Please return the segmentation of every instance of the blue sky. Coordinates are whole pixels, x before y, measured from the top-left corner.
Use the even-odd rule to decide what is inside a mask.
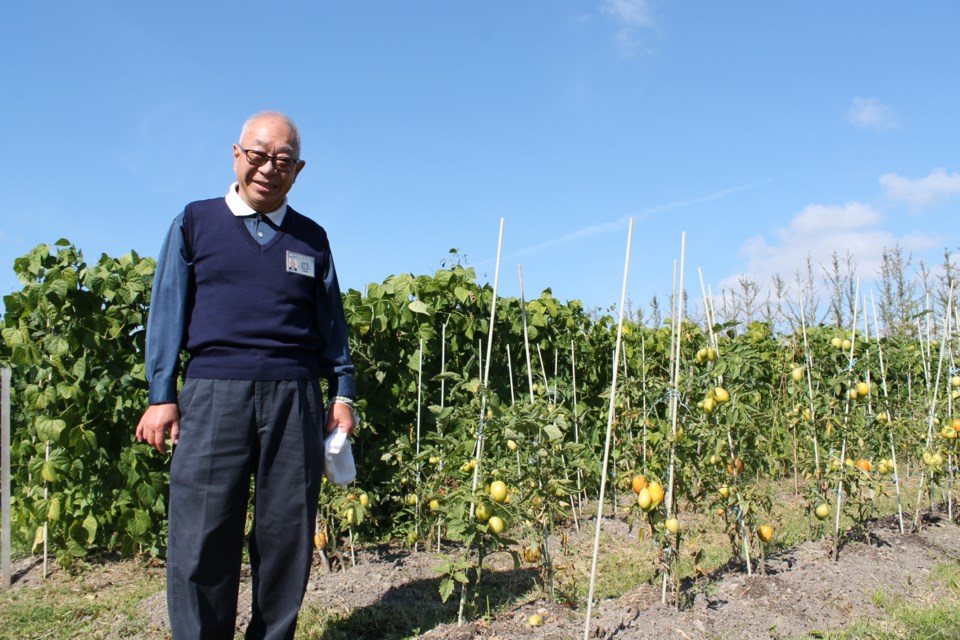
[[[682,232],[686,232],[687,289],[699,296],[698,268],[716,293],[744,274],[766,285],[775,272],[791,280],[809,254],[818,265],[835,252],[852,251],[865,288],[876,275],[881,250],[898,243],[918,260],[936,263],[960,245],[960,37],[960,4],[954,0],[817,2],[621,0],[302,2],[63,2],[10,4],[0,27],[3,60],[0,113],[7,124],[4,213],[0,219],[0,294],[19,288],[11,264],[37,244],[67,237],[93,262],[102,253],[156,255],[170,221],[189,200],[224,194],[231,181],[231,147],[246,116],[265,107],[287,111],[299,123],[307,164],[291,194],[291,204],[325,226],[331,238],[343,288],[359,289],[397,273],[433,273],[456,247],[484,281],[493,282],[499,220],[505,219],[500,291],[517,296],[520,264],[527,298],[550,286],[558,298],[606,308],[619,302],[629,219],[635,221],[628,294],[638,306],[670,292]]]

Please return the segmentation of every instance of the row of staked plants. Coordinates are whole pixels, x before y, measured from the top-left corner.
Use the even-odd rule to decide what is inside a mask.
[[[762,553],[754,533],[771,511],[762,480],[794,479],[811,508],[842,509],[858,523],[867,520],[877,493],[895,491],[895,478],[922,473],[928,490],[951,496],[956,447],[956,372],[949,370],[954,339],[941,342],[910,334],[863,338],[855,327],[815,326],[787,335],[765,323],[700,325],[684,321],[676,338],[670,322],[654,327],[625,322],[616,397],[610,397],[617,329],[614,316],[556,300],[548,290],[531,300],[498,299],[491,332],[492,287],[477,282],[473,269],[456,263],[429,275],[394,275],[362,292],[347,290],[344,300],[358,382],[358,410],[364,420],[353,445],[360,476],[354,486],[322,488],[317,544],[333,552],[357,541],[385,541],[448,551],[441,596],[479,581],[483,554],[502,549],[538,567],[545,587],[552,588],[552,557],[567,550],[548,546],[553,530],[579,522],[584,501],[598,496],[607,419],[612,416],[614,434],[607,496],[632,498],[635,476],[669,490],[666,498],[631,509],[630,519],[661,541],[664,576],[684,532],[664,523],[692,510],[724,518],[734,551],[749,559]],[[134,441],[134,429],[148,397],[142,356],[155,260],[133,254],[87,262],[79,249],[63,239],[53,246],[41,245],[14,263],[23,289],[6,296],[0,361],[13,369],[13,524],[21,549],[37,551],[44,537],[61,564],[100,551],[165,556],[168,458]],[[462,589],[463,604],[475,608],[478,590]],[[671,383],[674,353],[679,352],[679,376]],[[827,522],[811,518],[812,526],[830,534]],[[888,472],[895,457],[899,475]]]

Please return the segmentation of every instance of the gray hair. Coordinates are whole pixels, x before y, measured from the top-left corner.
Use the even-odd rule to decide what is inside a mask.
[[[293,134],[293,140],[298,156],[301,150],[301,146],[299,130],[295,122],[286,114],[280,111],[274,110],[263,110],[252,115],[245,121],[241,129],[240,138],[242,140],[248,129],[254,122],[260,119],[268,117],[280,119],[286,123],[290,128]]]

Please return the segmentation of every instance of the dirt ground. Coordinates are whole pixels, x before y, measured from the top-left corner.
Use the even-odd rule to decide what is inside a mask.
[[[960,526],[939,515],[929,515],[920,532],[901,535],[894,517],[874,521],[864,539],[844,545],[837,562],[832,561],[826,541],[814,541],[767,556],[766,575],[747,575],[743,567],[731,566],[687,589],[682,610],[660,603],[660,587],[645,585],[594,606],[589,637],[625,640],[653,638],[703,639],[722,638],[800,638],[812,632],[835,630],[857,620],[880,619],[884,612],[875,604],[881,598],[902,598],[915,605],[934,601],[946,587],[930,577],[936,568],[947,563],[960,563]],[[454,620],[456,593],[445,606],[438,597],[437,553],[376,547],[357,552],[356,565],[329,572],[320,563],[306,593],[306,602],[323,610],[340,612],[346,619],[391,607],[402,613],[403,627],[382,630],[383,637],[411,637],[424,628],[426,620]],[[480,620],[460,626],[453,623],[436,626],[419,637],[431,640],[506,639],[519,638],[567,639],[584,637],[585,612],[542,599],[520,604],[490,620]],[[493,558],[483,580],[493,591],[522,592],[536,580],[534,569],[514,570],[507,554]],[[162,591],[143,600],[137,608],[148,622],[149,638],[168,638],[165,597]],[[15,589],[37,585],[40,567],[23,562],[17,570]],[[249,576],[244,576],[237,627],[243,629],[248,617],[250,593]],[[604,531],[626,528],[622,520],[605,520]],[[526,622],[534,612],[543,616],[543,626],[532,628]],[[90,579],[102,580],[107,588],[110,577],[98,574]],[[579,535],[592,538],[591,527],[584,527]],[[119,627],[104,637],[123,637]]]

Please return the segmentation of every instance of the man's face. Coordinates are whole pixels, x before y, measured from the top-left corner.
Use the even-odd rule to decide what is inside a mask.
[[[240,147],[249,151],[258,151],[273,156],[299,159],[299,150],[295,145],[295,138],[292,130],[284,119],[272,116],[264,116],[251,122],[242,135],[239,145],[234,144],[234,168],[239,186],[238,191],[244,202],[257,211],[267,212],[278,208],[293,185],[297,176],[304,166],[304,162],[300,161],[289,171],[278,171],[271,160],[259,166],[252,164]]]

